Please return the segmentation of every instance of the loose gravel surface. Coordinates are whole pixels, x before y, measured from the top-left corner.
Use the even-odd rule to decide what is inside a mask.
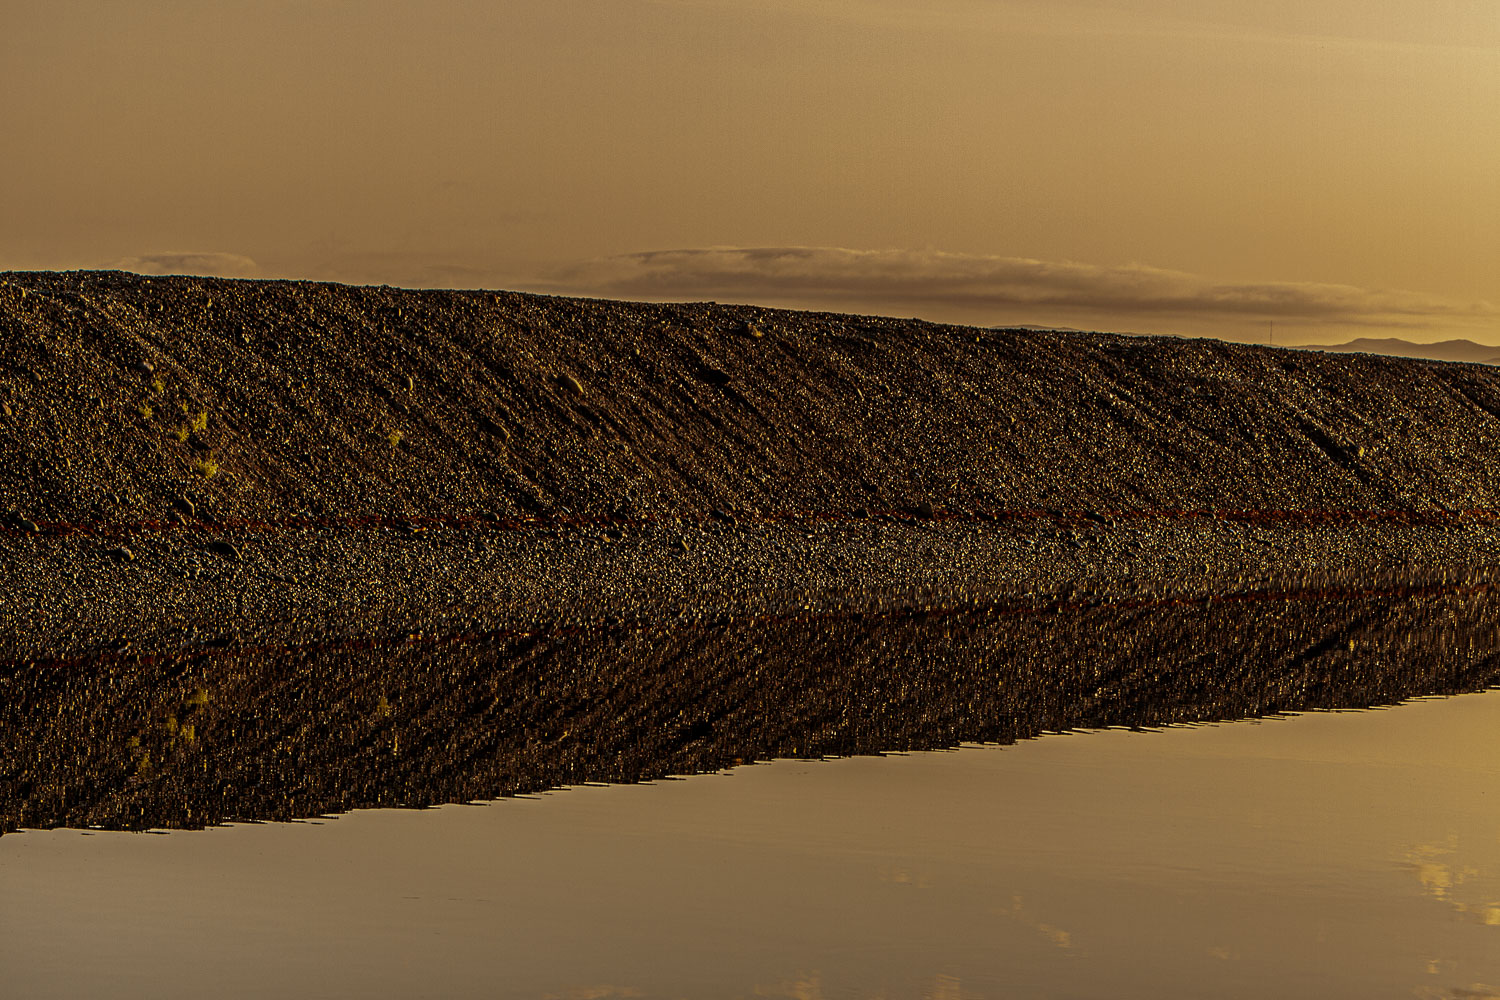
[[[89,536],[26,539],[11,555],[9,582],[0,598],[0,656],[15,661],[52,661],[107,651],[168,651],[231,643],[293,644],[314,639],[344,641],[421,633],[451,634],[568,626],[701,622],[808,611],[879,612],[971,605],[1021,608],[1226,597],[1251,592],[1482,583],[1496,577],[1486,561],[1497,540],[1489,524],[1402,526],[1355,523],[1288,529],[1203,518],[1068,524],[1041,517],[1017,523],[878,520],[733,525],[716,522],[651,524],[630,528],[463,527],[411,532],[353,528],[197,533],[191,526],[102,543]]]

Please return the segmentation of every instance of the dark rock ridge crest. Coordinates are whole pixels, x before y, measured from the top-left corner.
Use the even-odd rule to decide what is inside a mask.
[[[223,521],[275,518],[613,516],[885,510],[944,511],[1210,509],[1428,510],[1500,507],[1500,373],[1491,367],[1273,349],[1206,340],[953,327],[906,320],[699,303],[656,305],[483,291],[420,291],[298,282],[139,276],[120,272],[0,273],[0,509],[8,530],[162,521],[177,511]]]
[[[1500,348],[1463,339],[1427,343],[1413,342],[1397,338],[1359,338],[1345,343],[1334,345],[1295,345],[1302,350],[1347,353],[1364,353],[1444,361],[1495,364],[1500,363]]]

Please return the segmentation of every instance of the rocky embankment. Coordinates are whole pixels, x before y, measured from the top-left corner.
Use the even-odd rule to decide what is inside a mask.
[[[286,643],[570,625],[606,627],[822,610],[853,613],[958,605],[1030,607],[1217,596],[1280,588],[1484,583],[1500,538],[1500,372],[1489,367],[1285,351],[1210,341],[950,327],[903,320],[700,304],[652,305],[477,291],[427,291],[84,272],[0,274],[0,660],[47,660],[121,649],[171,650],[234,642]]]

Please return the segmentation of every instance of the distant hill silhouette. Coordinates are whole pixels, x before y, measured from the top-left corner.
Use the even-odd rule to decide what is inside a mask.
[[[1468,362],[1500,365],[1500,347],[1476,343],[1465,339],[1458,339],[1426,344],[1412,342],[1396,338],[1360,338],[1340,345],[1296,345],[1298,349],[1342,353],[1365,353],[1456,362]]]

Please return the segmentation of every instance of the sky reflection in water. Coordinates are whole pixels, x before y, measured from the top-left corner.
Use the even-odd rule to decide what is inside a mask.
[[[595,787],[478,807],[358,812],[317,824],[240,826],[164,836],[58,831],[4,837],[0,852],[0,961],[15,997],[78,996],[331,996],[944,998],[1105,996],[1462,997],[1500,995],[1500,756],[1500,691],[1375,710],[1142,733],[1114,731],[942,753],[763,765],[658,785]]]

